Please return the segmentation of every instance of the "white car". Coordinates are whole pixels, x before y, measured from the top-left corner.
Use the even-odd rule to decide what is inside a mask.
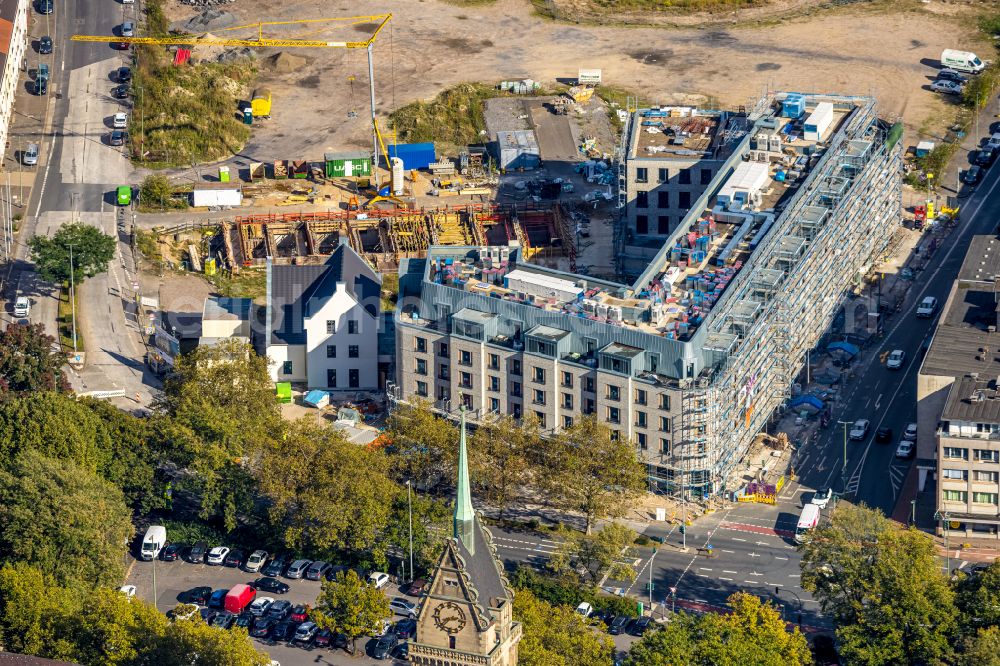
[[[248,606],[247,610],[253,615],[257,617],[263,616],[271,605],[275,602],[274,598],[270,597],[258,597]]]
[[[135,597],[137,589],[135,585],[124,585],[120,587],[119,591],[123,594],[129,599],[131,599]]]
[[[389,605],[391,610],[396,614],[403,615],[411,618],[415,618],[417,614],[417,606],[406,599],[400,597],[396,597],[391,600]]]
[[[576,607],[575,612],[585,617],[590,617],[593,612],[593,606],[587,602],[582,602]]]
[[[904,431],[903,439],[911,441],[915,441],[917,437],[917,423],[908,423]]]
[[[937,302],[936,298],[928,296],[921,301],[916,310],[916,316],[920,318],[931,318],[936,311],[937,307]]]
[[[126,129],[128,125],[128,117],[127,113],[123,112],[116,112],[113,117],[113,129]]]
[[[387,619],[383,619],[378,621],[371,633],[372,637],[379,638],[385,635],[390,630],[391,626],[391,622]]]
[[[832,489],[827,488],[817,490],[814,492],[810,503],[815,505],[824,510],[828,505],[832,496]]]
[[[16,299],[14,306],[14,317],[28,317],[30,312],[30,299],[26,296],[21,296]]]
[[[887,369],[898,369],[902,368],[905,358],[905,352],[902,350],[896,349],[889,354],[886,365]]]
[[[268,558],[268,553],[263,550],[256,550],[249,556],[243,568],[248,572],[257,573],[266,562]]]
[[[870,421],[866,419],[860,419],[853,424],[849,432],[849,438],[852,440],[863,440],[867,434],[870,427]]]
[[[368,578],[368,583],[378,589],[385,587],[390,582],[389,575],[385,573],[375,571]]]
[[[909,458],[914,454],[915,444],[913,441],[904,439],[900,441],[895,454],[896,458]]]
[[[932,91],[945,94],[956,95],[961,95],[964,91],[964,85],[953,81],[943,80],[935,80],[930,86]]]
[[[208,553],[206,560],[209,565],[222,565],[225,559],[228,555],[230,551],[229,547],[220,546],[212,548]]]

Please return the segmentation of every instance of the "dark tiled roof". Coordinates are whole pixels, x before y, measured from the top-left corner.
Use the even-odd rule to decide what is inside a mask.
[[[942,416],[942,420],[950,420],[980,423],[1000,423],[1000,394],[997,377],[980,377],[966,376],[952,384]]]
[[[473,530],[475,553],[470,553],[460,539],[456,539],[458,551],[464,562],[471,584],[479,594],[477,602],[486,618],[490,618],[491,614],[488,609],[499,607],[498,600],[510,601],[511,594],[504,583],[499,562],[493,550],[492,539],[488,531],[477,516],[474,522],[475,526]]]

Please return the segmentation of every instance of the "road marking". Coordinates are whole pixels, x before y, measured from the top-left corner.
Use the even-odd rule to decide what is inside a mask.
[[[710,576],[706,574],[697,573],[696,576],[700,577],[709,578],[710,578]]]
[[[787,561],[789,558],[786,556],[774,556],[774,559]]]
[[[724,577],[719,577],[719,580],[732,581],[734,580],[732,578]]]
[[[714,570],[710,568],[700,567],[699,569],[703,571],[712,571]]]
[[[768,545],[768,543],[763,541],[758,541],[754,544],[758,546],[764,545]]]
[[[880,407],[880,402],[883,396],[884,395],[880,393],[878,397],[877,396],[875,404],[875,408],[877,411]]]
[[[800,578],[801,575],[799,574],[789,574],[788,577],[793,578]]]
[[[722,549],[719,551],[725,553],[730,554],[734,554],[734,551],[730,550]]]
[[[699,603],[708,604],[708,602],[704,600],[700,599],[695,599],[695,601]]]
[[[757,576],[761,576],[765,575],[762,573],[752,572],[748,575]]]
[[[757,585],[757,581],[746,580],[742,582],[746,583],[744,584]]]
[[[750,552],[752,553],[749,553],[749,557],[760,557],[761,555],[754,552]]]
[[[779,587],[783,587],[783,584],[777,583],[771,583],[769,582],[765,584],[769,586]]]
[[[745,542],[746,540],[747,539],[733,537],[732,540],[734,541]]]
[[[735,574],[738,573],[737,571],[723,570],[723,573]]]

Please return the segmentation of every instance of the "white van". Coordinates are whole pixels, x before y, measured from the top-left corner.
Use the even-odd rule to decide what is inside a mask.
[[[148,528],[143,540],[141,548],[140,556],[143,561],[150,561],[155,559],[166,544],[166,530],[164,526],[154,525]]]
[[[820,514],[820,506],[811,503],[804,506],[801,513],[796,527],[795,536],[796,542],[801,543],[805,540],[807,534],[818,525]]]
[[[15,317],[22,318],[27,318],[30,314],[30,301],[28,297],[24,296],[18,296],[15,302],[13,312]]]
[[[977,74],[985,69],[985,63],[978,58],[975,53],[955,50],[953,49],[946,49],[942,52],[940,60],[942,68],[948,68],[967,73]]]

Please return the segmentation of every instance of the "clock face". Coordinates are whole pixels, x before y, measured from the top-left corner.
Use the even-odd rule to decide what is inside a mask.
[[[465,614],[459,605],[453,602],[445,602],[437,606],[433,613],[434,626],[450,634],[457,634],[463,629],[466,623],[466,619]]]

